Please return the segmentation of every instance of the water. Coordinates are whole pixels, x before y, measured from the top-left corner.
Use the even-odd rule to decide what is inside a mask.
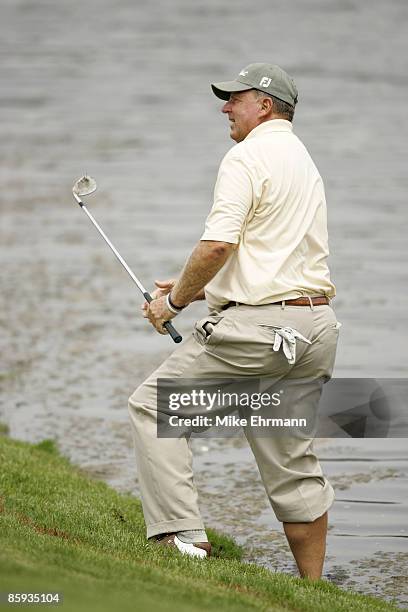
[[[336,368],[336,376],[407,377],[405,342],[408,317],[406,227],[408,124],[404,121],[408,86],[408,58],[405,25],[408,15],[405,1],[297,0],[288,4],[261,0],[254,9],[248,2],[164,0],[143,4],[120,0],[113,5],[106,0],[62,3],[1,0],[0,73],[0,154],[2,274],[0,324],[2,361],[0,419],[8,423],[13,436],[32,441],[54,436],[65,454],[92,473],[122,490],[138,492],[125,403],[135,386],[173,349],[168,339],[153,334],[138,315],[139,297],[134,287],[73,200],[70,192],[73,182],[86,171],[96,177],[100,189],[88,200],[97,220],[145,283],[175,275],[202,232],[219,161],[231,144],[219,101],[210,93],[209,82],[230,78],[251,61],[271,61],[281,64],[295,77],[300,93],[294,129],[308,147],[325,180],[328,201],[332,275],[338,288],[335,311],[343,324]],[[336,489],[337,499],[332,512],[326,573],[341,585],[407,601],[406,491],[407,470],[405,441],[356,441],[332,441],[322,448],[323,464]],[[194,444],[203,515],[208,523],[230,532],[247,546],[247,559],[293,572],[293,565],[279,527],[270,511],[250,453],[241,443],[226,440]],[[202,304],[191,307],[176,324],[187,335],[194,319],[204,312]]]

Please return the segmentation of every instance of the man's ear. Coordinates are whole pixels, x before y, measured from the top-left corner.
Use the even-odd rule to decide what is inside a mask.
[[[263,116],[269,115],[273,110],[273,101],[269,96],[265,96],[262,100],[261,105],[261,111]]]

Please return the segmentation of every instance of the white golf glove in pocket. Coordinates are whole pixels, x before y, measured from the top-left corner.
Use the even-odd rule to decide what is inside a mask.
[[[296,341],[299,340],[308,344],[312,344],[312,342],[306,338],[295,329],[288,327],[279,327],[271,326],[275,332],[275,338],[273,346],[273,350],[276,352],[282,347],[283,352],[288,361],[289,364],[294,364],[296,359]]]

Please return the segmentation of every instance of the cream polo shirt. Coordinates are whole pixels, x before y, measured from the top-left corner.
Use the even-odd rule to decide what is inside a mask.
[[[332,298],[335,294],[335,287],[331,281],[327,264],[328,244],[326,204],[323,182],[306,148],[293,132],[291,121],[275,119],[260,124],[226,154],[220,166],[214,192],[214,203],[207,220],[201,240],[222,241],[238,245],[222,268],[204,289],[209,308],[218,308],[231,300],[252,305],[259,305],[307,295],[325,295]]]

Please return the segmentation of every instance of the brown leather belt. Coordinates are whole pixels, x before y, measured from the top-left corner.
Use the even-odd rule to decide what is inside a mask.
[[[261,305],[275,305],[296,306],[310,306],[310,301],[313,306],[328,305],[330,304],[330,300],[325,296],[319,296],[317,297],[313,297],[309,299],[308,297],[301,297],[282,301],[274,302]],[[233,301],[231,301],[221,307],[221,310],[225,310],[232,306],[246,305],[245,304]]]

